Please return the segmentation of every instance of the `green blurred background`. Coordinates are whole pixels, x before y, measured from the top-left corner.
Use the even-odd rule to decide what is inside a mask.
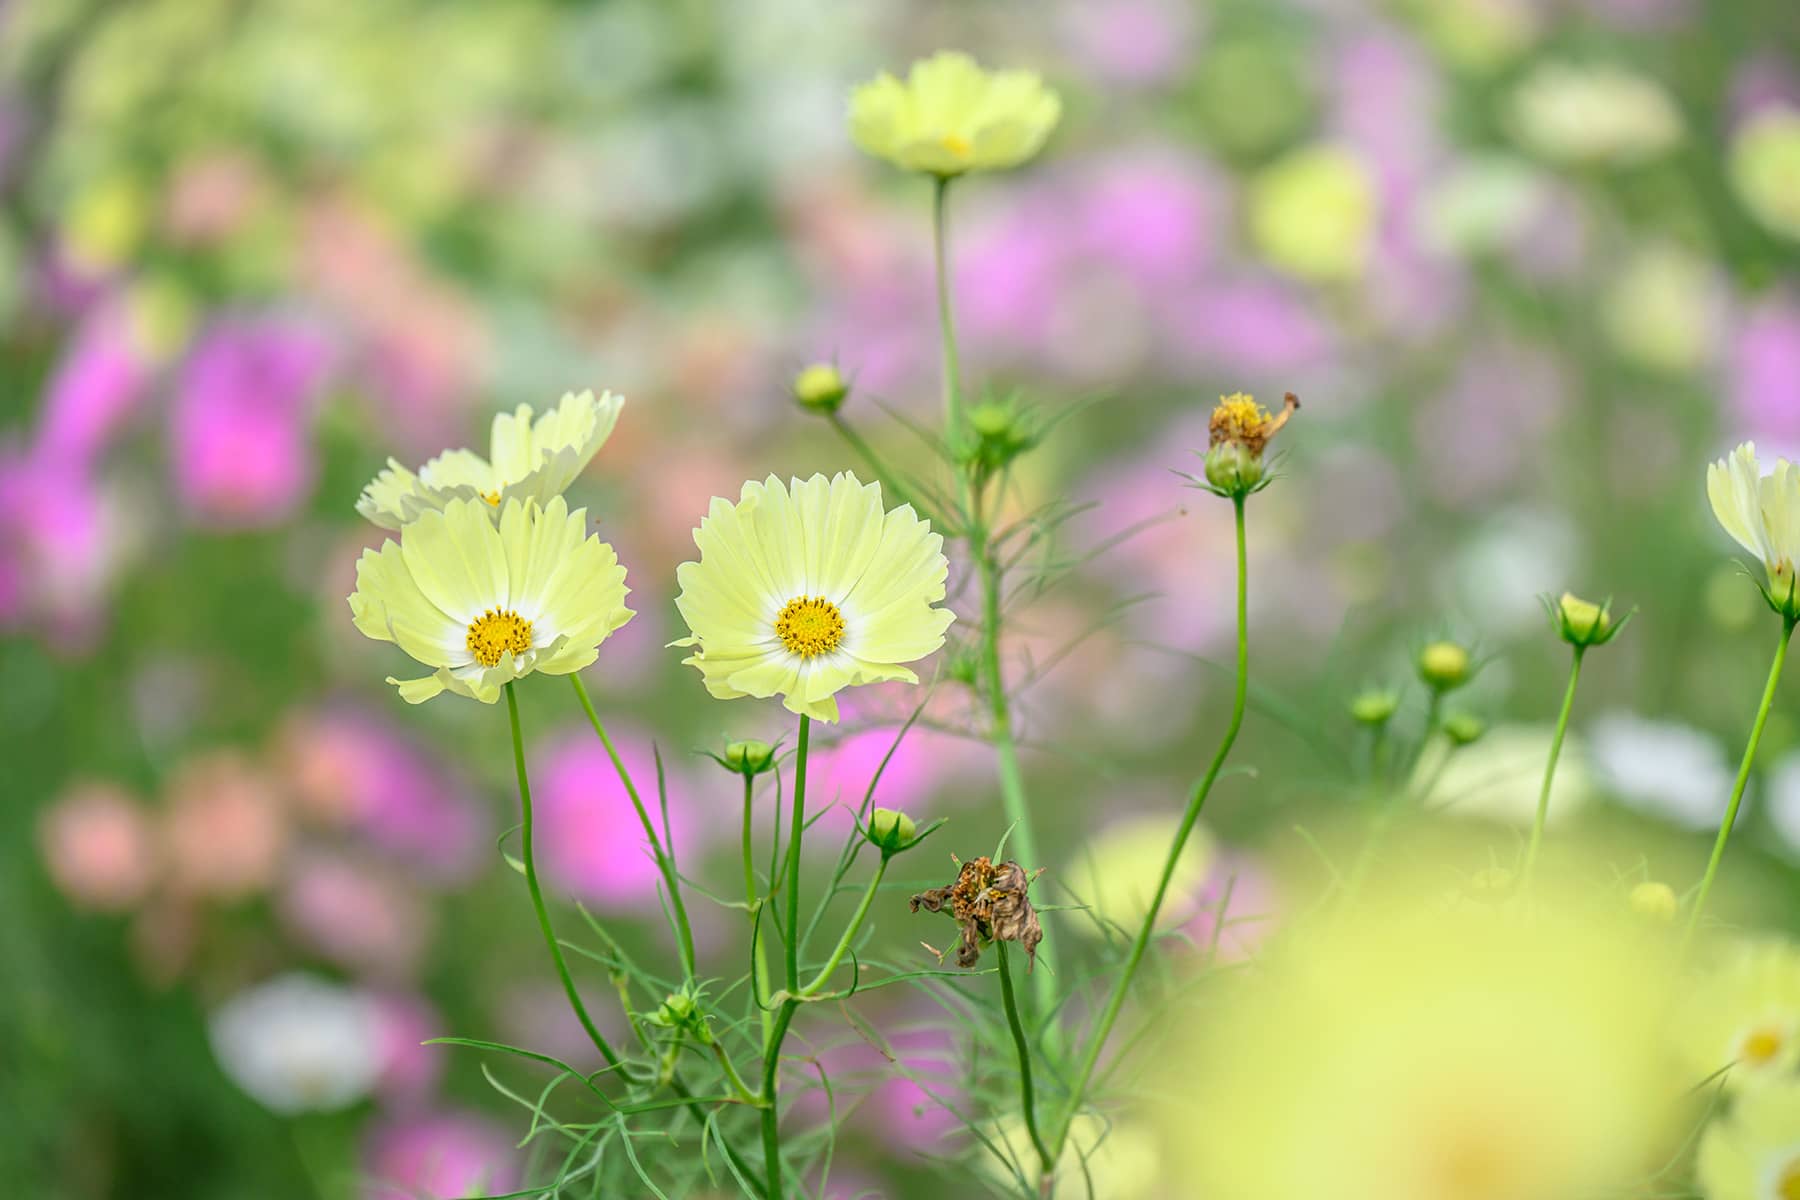
[[[452,697],[409,711],[381,681],[400,661],[352,631],[344,603],[359,548],[380,542],[351,504],[390,453],[408,464],[483,438],[491,411],[603,386],[629,397],[618,431],[574,490],[628,566],[638,618],[607,645],[587,681],[640,773],[662,752],[684,871],[731,894],[735,785],[696,751],[787,730],[774,706],[713,703],[674,653],[673,573],[706,502],[752,477],[856,466],[846,447],[787,398],[800,365],[834,358],[857,383],[845,416],[899,462],[923,461],[902,419],[930,419],[938,394],[926,184],[855,155],[842,120],[852,84],[944,46],[1040,72],[1065,96],[1064,123],[1036,164],[957,185],[952,218],[956,302],[971,379],[1051,412],[1088,404],[1022,466],[1011,503],[1098,502],[1066,526],[1054,556],[1126,537],[1053,590],[1020,589],[1009,658],[1050,878],[1113,823],[1175,810],[1224,716],[1231,616],[1229,506],[1180,485],[1218,393],[1301,394],[1281,481],[1251,504],[1256,696],[1239,760],[1209,810],[1208,870],[1246,880],[1247,918],[1279,913],[1281,864],[1306,857],[1293,832],[1342,820],[1362,742],[1343,705],[1362,686],[1405,683],[1413,651],[1434,635],[1470,641],[1487,664],[1461,704],[1494,725],[1435,793],[1503,825],[1527,815],[1565,664],[1536,598],[1566,588],[1641,611],[1585,678],[1559,809],[1648,834],[1642,873],[1686,886],[1717,823],[1776,630],[1704,504],[1703,464],[1740,440],[1800,450],[1800,10],[1787,0],[1071,0],[927,4],[806,0],[0,0],[0,1089],[0,1171],[21,1198],[449,1197],[520,1182],[522,1118],[466,1056],[417,1044],[446,1032],[582,1054],[496,840],[516,819],[503,716]],[[647,956],[661,924],[633,818],[564,690],[538,679],[522,690],[558,896],[580,898]],[[971,697],[946,677],[884,784],[884,803],[953,821],[932,848],[980,853],[1003,829]],[[1800,725],[1789,696],[1776,707],[1734,859],[1739,905],[1791,912],[1800,892]],[[939,1161],[967,1149],[904,1090],[875,1087],[845,1124],[831,1195],[936,1195]],[[915,694],[860,697],[818,768],[818,793],[857,798]],[[876,915],[876,945],[908,957],[921,934],[898,905]],[[737,957],[723,910],[701,920],[702,952]]]

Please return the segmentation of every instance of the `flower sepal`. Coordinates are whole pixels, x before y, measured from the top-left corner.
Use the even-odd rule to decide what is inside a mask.
[[[1582,649],[1607,643],[1614,639],[1635,615],[1635,608],[1616,620],[1610,614],[1611,598],[1597,603],[1581,599],[1568,591],[1553,601],[1547,595],[1542,598],[1552,626],[1558,637],[1572,646]]]
[[[1770,573],[1770,581],[1766,584],[1758,582],[1757,586],[1770,609],[1790,623],[1800,623],[1800,578],[1791,566],[1783,566]]]
[[[727,771],[749,779],[768,772],[774,768],[779,755],[780,741],[773,744],[756,740],[739,740],[726,743],[721,752],[706,752],[709,757]]]

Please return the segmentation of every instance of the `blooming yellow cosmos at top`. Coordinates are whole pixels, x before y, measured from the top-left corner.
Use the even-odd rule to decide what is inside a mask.
[[[579,476],[613,431],[624,399],[607,391],[596,397],[591,391],[565,394],[556,408],[534,417],[532,406],[523,403],[510,413],[500,412],[493,417],[487,458],[465,448],[446,451],[413,472],[394,460],[365,488],[355,507],[359,513],[381,528],[399,530],[424,511],[443,509],[452,498],[483,499],[495,517],[508,497],[544,503],[563,492]]]
[[[918,681],[905,665],[938,650],[954,614],[933,605],[944,598],[947,567],[940,536],[907,505],[884,512],[880,487],[847,473],[784,484],[775,477],[745,483],[737,504],[716,497],[693,537],[702,557],[677,568],[681,591],[675,602],[692,633],[674,644],[696,648],[685,662],[699,669],[710,694],[719,698],[782,696],[788,709],[825,721],[837,720],[836,693],[844,687],[886,680]]]
[[[912,65],[905,83],[886,72],[853,90],[850,109],[850,135],[865,152],[907,169],[949,178],[973,170],[992,170],[1013,167],[1035,156],[1061,117],[1061,100],[1033,71],[1021,70],[984,71],[969,55],[946,50]]]
[[[1792,607],[1796,598],[1795,564],[1800,558],[1800,470],[1784,459],[1778,459],[1771,474],[1762,475],[1753,442],[1740,444],[1731,454],[1709,466],[1707,477],[1708,497],[1718,522],[1733,539],[1760,559],[1768,574],[1770,598],[1777,604]]]
[[[544,505],[508,499],[495,522],[484,499],[456,499],[409,522],[402,540],[364,551],[357,568],[357,586],[349,601],[356,627],[370,638],[391,642],[434,671],[425,677],[403,681],[390,678],[406,701],[417,704],[446,690],[492,704],[506,683],[534,672],[569,674],[595,661],[599,643],[634,615],[625,605],[625,573],[611,546],[586,533],[586,510],[569,511],[561,496]]]

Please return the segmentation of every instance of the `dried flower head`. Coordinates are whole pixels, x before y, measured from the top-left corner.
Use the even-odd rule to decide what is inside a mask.
[[[1204,486],[1222,496],[1239,499],[1265,487],[1270,477],[1266,473],[1264,454],[1269,441],[1287,422],[1300,405],[1294,393],[1286,393],[1281,411],[1272,415],[1247,394],[1237,393],[1221,398],[1209,420],[1209,447],[1204,456]]]
[[[948,912],[958,924],[962,935],[956,950],[956,965],[966,968],[975,966],[982,949],[991,942],[1018,942],[1028,955],[1028,973],[1035,962],[1035,951],[1044,934],[1026,893],[1032,879],[1016,861],[994,864],[987,855],[962,864],[957,879],[948,887],[932,889],[910,897],[910,911]]]

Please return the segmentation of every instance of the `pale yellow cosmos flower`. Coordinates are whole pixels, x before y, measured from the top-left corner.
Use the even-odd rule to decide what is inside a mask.
[[[447,450],[414,472],[394,460],[365,488],[355,507],[359,513],[381,528],[400,530],[422,512],[443,509],[452,498],[485,499],[495,515],[508,498],[545,503],[571,485],[608,438],[617,421],[624,399],[608,391],[597,397],[590,391],[565,394],[557,407],[534,418],[532,406],[522,403],[512,412],[495,414],[491,428],[488,458],[466,449]]]
[[[1800,1200],[1800,1084],[1791,1079],[1737,1098],[1729,1115],[1712,1121],[1702,1138],[1697,1159],[1697,1176],[1707,1200]]]
[[[1729,1067],[1728,1086],[1735,1090],[1792,1076],[1800,1064],[1800,948],[1778,937],[1768,936],[1729,943],[1695,975],[1684,995],[1680,1017],[1674,1024],[1678,1051],[1693,1084]]]
[[[506,683],[534,672],[569,674],[594,662],[599,644],[634,615],[625,605],[625,572],[610,545],[586,533],[586,510],[569,511],[561,496],[541,505],[510,499],[501,511],[497,527],[485,500],[450,500],[441,511],[426,511],[407,526],[403,540],[365,551],[358,562],[356,591],[348,598],[356,627],[370,638],[393,642],[434,672],[412,680],[389,679],[409,703],[420,703],[446,690],[493,704]]]
[[[1707,494],[1717,520],[1727,533],[1762,562],[1768,574],[1770,594],[1777,604],[1790,604],[1795,594],[1795,563],[1800,557],[1800,470],[1784,459],[1778,459],[1771,474],[1762,475],[1752,442],[1740,444],[1730,455],[1708,466]]]
[[[885,512],[880,487],[847,473],[784,484],[775,477],[745,483],[737,504],[717,497],[693,536],[701,559],[679,566],[677,605],[692,634],[672,644],[697,648],[685,662],[699,669],[709,692],[719,699],[781,696],[787,709],[827,722],[838,719],[836,693],[845,687],[888,680],[918,682],[906,665],[938,650],[954,614],[933,604],[944,599],[947,568],[941,537],[907,505]]]
[[[985,71],[967,54],[945,51],[913,64],[904,83],[887,72],[853,90],[850,111],[850,135],[865,152],[908,170],[949,177],[973,170],[992,170],[1013,167],[1035,156],[1059,121],[1062,106],[1058,94],[1045,86],[1037,73],[1025,70]]]

